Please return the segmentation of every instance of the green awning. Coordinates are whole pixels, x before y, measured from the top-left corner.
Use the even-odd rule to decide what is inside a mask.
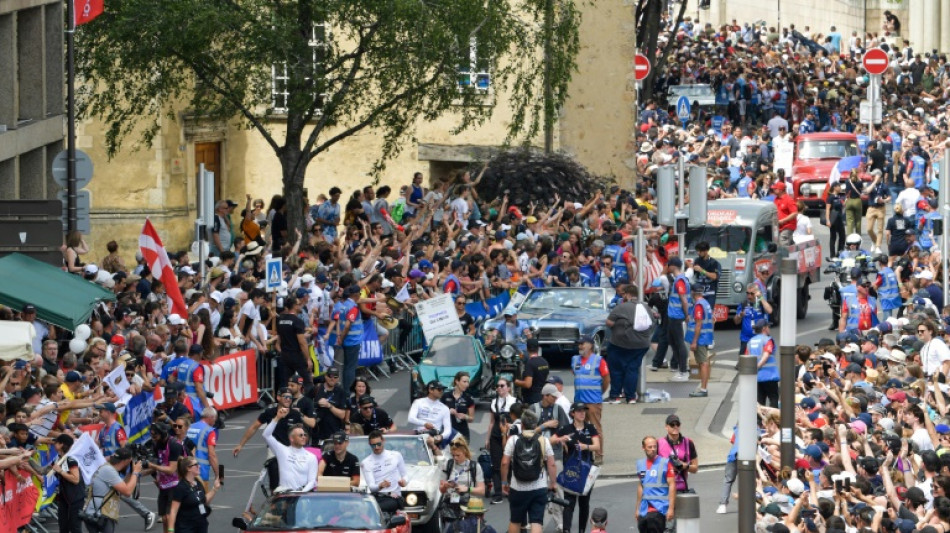
[[[74,331],[77,326],[88,321],[97,304],[102,301],[111,301],[116,299],[114,293],[101,287],[74,274],[67,273],[60,269],[22,254],[14,253],[0,258],[0,303],[19,311],[25,304],[33,304],[37,309],[37,315],[40,320]]]

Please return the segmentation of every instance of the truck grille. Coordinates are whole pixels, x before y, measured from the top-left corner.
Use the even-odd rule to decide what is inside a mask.
[[[723,269],[722,268],[716,293],[717,299],[722,299],[729,298],[732,293],[733,274],[731,270]]]
[[[579,329],[570,327],[548,328],[541,327],[538,332],[538,336],[539,342],[566,341],[575,341],[579,339]]]

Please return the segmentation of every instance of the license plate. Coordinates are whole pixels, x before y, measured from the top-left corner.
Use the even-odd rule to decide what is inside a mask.
[[[727,320],[729,316],[729,309],[726,305],[716,304],[713,310],[713,317],[715,322],[721,322]]]
[[[408,516],[410,520],[414,520],[419,518],[420,515],[417,513],[408,513]]]

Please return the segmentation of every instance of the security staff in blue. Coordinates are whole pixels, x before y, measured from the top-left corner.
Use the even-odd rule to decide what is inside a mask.
[[[669,293],[667,313],[669,320],[667,326],[668,343],[674,353],[670,368],[678,369],[670,381],[684,382],[689,380],[688,355],[685,339],[684,325],[692,304],[691,290],[689,281],[682,273],[683,262],[679,257],[673,257],[667,263],[668,269],[673,278]]]
[[[201,344],[192,344],[189,350],[189,358],[181,361],[175,371],[176,381],[183,383],[185,386],[185,392],[189,398],[194,411],[193,415],[199,413],[205,407],[210,405],[203,386],[204,380],[204,368],[199,362],[203,352]]]
[[[763,406],[767,404],[774,409],[778,407],[780,377],[775,342],[770,335],[768,321],[762,320],[753,325],[756,334],[748,343],[747,354],[757,358],[757,403]]]
[[[190,426],[186,434],[186,440],[194,444],[194,455],[200,468],[199,477],[207,486],[211,481],[211,475],[217,475],[219,466],[216,453],[217,433],[214,424],[217,418],[217,410],[213,407],[206,407],[201,412],[201,419]]]
[[[602,256],[609,256],[612,260],[612,269],[610,272],[611,286],[617,287],[630,281],[628,264],[629,254],[626,254],[627,250],[623,235],[619,232],[613,234],[611,244],[607,245],[603,251]]]
[[[656,437],[648,436],[643,438],[642,445],[646,457],[637,461],[637,470],[640,483],[637,488],[636,515],[639,533],[664,533],[667,521],[673,520],[675,515],[675,491],[670,488],[675,486],[675,470],[669,463],[668,458],[658,456],[658,443]]]
[[[587,404],[587,421],[593,424],[601,438],[601,450],[595,453],[595,463],[599,465],[603,459],[604,449],[603,444],[605,440],[601,420],[603,404],[603,396],[609,388],[611,378],[606,361],[600,354],[595,352],[593,339],[589,336],[582,336],[578,342],[579,355],[572,356],[571,365],[574,376],[574,402],[581,402]]]
[[[739,354],[745,354],[748,343],[754,336],[754,324],[760,320],[769,320],[769,315],[773,312],[773,308],[762,293],[759,284],[752,282],[747,285],[746,289],[747,301],[738,305],[734,319],[735,324],[741,324]]]
[[[696,390],[690,393],[690,397],[708,397],[707,388],[710,372],[709,350],[714,340],[714,324],[712,307],[703,295],[703,288],[698,285],[692,285],[692,297],[694,302],[689,315],[686,330],[685,341],[690,347],[699,368],[700,384]]]
[[[882,254],[877,257],[878,267],[878,274],[874,284],[877,292],[877,296],[884,317],[889,317],[896,310],[901,308],[903,302],[899,292],[899,282],[896,274],[892,268],[888,265],[889,259],[886,254]]]
[[[853,267],[850,272],[851,282],[847,285],[838,289],[840,297],[840,308],[832,310],[832,325],[828,330],[838,330],[840,325],[841,309],[845,308],[850,300],[857,297],[857,281],[862,275],[860,267]]]
[[[918,189],[923,189],[926,184],[926,174],[927,162],[921,154],[921,148],[918,146],[914,146],[912,150],[907,170],[909,178],[914,181],[914,187]]]

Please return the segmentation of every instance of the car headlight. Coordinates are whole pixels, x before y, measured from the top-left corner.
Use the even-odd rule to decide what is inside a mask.
[[[500,351],[501,356],[506,359],[510,359],[515,357],[517,353],[516,349],[510,345],[504,345]]]
[[[417,494],[413,493],[409,493],[405,498],[405,501],[408,506],[416,506],[418,503],[418,498]]]
[[[733,290],[738,293],[742,292],[744,288],[744,286],[742,282],[736,281],[733,285]]]

